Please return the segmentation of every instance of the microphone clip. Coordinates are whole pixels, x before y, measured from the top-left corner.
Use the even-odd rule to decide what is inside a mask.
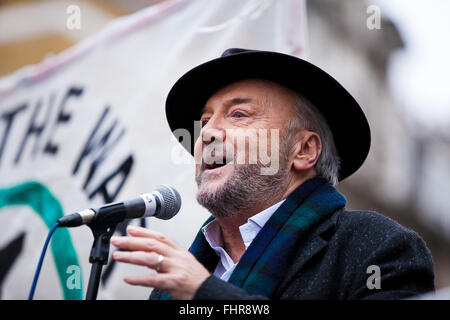
[[[86,225],[92,230],[94,238],[93,244],[90,252],[89,261],[92,264],[89,282],[86,294],[86,300],[95,300],[97,296],[103,266],[107,264],[109,255],[110,245],[110,239],[116,229],[118,223],[122,222],[124,219],[117,210],[112,207],[103,209],[109,211],[113,214],[107,214],[99,215],[100,219],[95,219]],[[100,212],[97,212],[98,215]]]

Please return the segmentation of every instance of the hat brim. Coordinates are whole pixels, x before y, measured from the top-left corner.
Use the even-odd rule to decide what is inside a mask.
[[[299,93],[309,100],[322,114],[326,120],[332,133],[341,165],[339,172],[339,182],[359,169],[367,157],[370,147],[370,129],[366,118],[359,105],[349,92],[327,73],[314,65],[296,57],[280,53],[265,51],[247,51],[240,53],[221,57],[202,64],[190,70],[177,81],[169,92],[166,102],[166,116],[172,132],[180,128],[188,129],[194,139],[194,121],[200,120],[200,112],[209,98],[219,89],[233,82],[246,79],[263,79],[273,81],[285,86]],[[187,151],[193,154],[195,140],[192,139],[190,147]]]

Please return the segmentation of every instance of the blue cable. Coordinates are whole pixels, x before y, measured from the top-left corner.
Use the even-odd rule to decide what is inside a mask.
[[[33,298],[37,283],[40,272],[43,262],[48,245],[52,236],[54,232],[58,227],[60,223],[56,222],[52,227],[49,232],[43,248],[41,254],[35,274],[31,289],[29,295],[28,300],[32,300]]]

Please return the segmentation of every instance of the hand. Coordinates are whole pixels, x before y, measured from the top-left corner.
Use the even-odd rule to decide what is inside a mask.
[[[131,237],[111,237],[111,243],[115,246],[123,249],[132,250],[130,252],[120,251],[115,251],[112,256],[114,260],[127,263],[144,266],[154,270],[158,268],[157,273],[152,273],[142,276],[128,276],[123,279],[129,284],[157,288],[166,291],[173,299],[192,299],[195,293],[202,283],[210,274],[206,268],[189,252],[180,247],[173,241],[161,233],[140,227],[128,226],[127,231]],[[163,258],[162,263],[158,263],[160,254]]]

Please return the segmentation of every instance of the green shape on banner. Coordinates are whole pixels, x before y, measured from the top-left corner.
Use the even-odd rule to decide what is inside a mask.
[[[54,225],[59,218],[63,217],[64,213],[61,204],[48,188],[39,182],[30,181],[8,188],[0,189],[0,208],[8,206],[25,205],[30,206],[43,220],[46,225],[49,229]],[[65,300],[83,300],[83,295],[82,278],[81,271],[79,279],[80,283],[79,288],[68,285],[68,269],[73,270],[74,266],[81,269],[74,246],[73,246],[69,232],[66,228],[58,228],[55,232],[51,240],[51,249]]]

